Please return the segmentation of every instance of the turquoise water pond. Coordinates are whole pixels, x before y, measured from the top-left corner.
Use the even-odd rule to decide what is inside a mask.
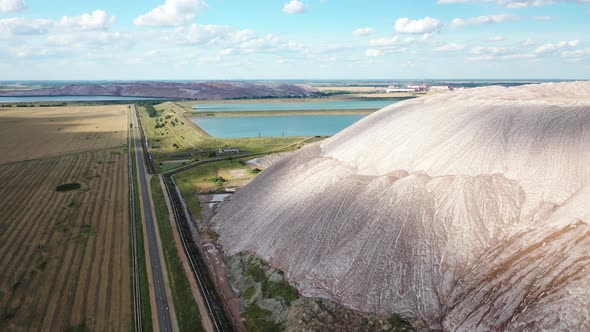
[[[192,107],[199,111],[208,112],[241,111],[274,111],[297,110],[328,110],[351,109],[379,109],[398,102],[402,100],[350,100],[346,101],[330,101],[308,102],[287,102],[241,103],[209,104],[200,104]]]
[[[235,117],[192,117],[191,120],[214,137],[223,138],[258,137],[303,136],[330,136],[335,134],[359,120],[365,116],[364,114],[345,115],[306,115],[284,116],[257,116]]]

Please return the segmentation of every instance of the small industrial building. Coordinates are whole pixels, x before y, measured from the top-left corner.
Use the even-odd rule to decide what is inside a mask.
[[[219,154],[237,154],[241,152],[242,151],[238,148],[220,148],[218,151]]]
[[[389,87],[385,89],[386,93],[396,93],[400,92],[411,93],[416,91],[413,89],[407,88]]]

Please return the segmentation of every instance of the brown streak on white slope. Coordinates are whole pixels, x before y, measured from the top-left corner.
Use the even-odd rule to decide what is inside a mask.
[[[276,162],[221,206],[213,220],[227,255],[248,250],[284,270],[288,279],[296,284],[303,295],[332,298],[352,308],[384,315],[399,313],[406,317],[424,319],[434,328],[465,331],[492,330],[586,329],[590,326],[589,219],[590,185],[590,82],[533,85],[511,88],[489,87],[410,100],[390,106],[369,116],[331,138],[303,149]]]

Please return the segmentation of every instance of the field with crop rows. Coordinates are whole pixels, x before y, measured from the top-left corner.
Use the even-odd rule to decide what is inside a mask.
[[[126,144],[128,120],[127,119],[128,105],[110,105],[106,106],[72,106],[64,107],[0,108],[0,164],[5,163],[61,155],[67,153],[78,152],[122,146]]]
[[[63,155],[0,165],[0,331],[26,331],[35,330],[64,331],[69,330],[124,331],[133,330],[131,286],[131,270],[128,197],[128,174],[127,153],[123,147],[104,149],[109,145],[120,145],[118,140],[105,143],[105,136],[101,134],[94,135],[88,126],[84,133],[92,138],[85,141],[83,149],[96,149],[92,151],[73,153],[70,147],[78,144],[75,139],[55,132],[37,144],[39,151],[53,144],[60,144]],[[123,116],[119,130],[123,130],[123,144],[126,139],[127,117]],[[87,114],[86,119],[102,119],[103,113]],[[19,122],[22,128],[30,128],[36,120]],[[26,131],[21,131],[20,140],[25,141],[29,138]],[[59,112],[55,118],[47,117],[59,123]],[[66,121],[59,126],[66,127],[71,123]],[[1,142],[3,149],[7,143]],[[12,135],[18,135],[17,129]]]

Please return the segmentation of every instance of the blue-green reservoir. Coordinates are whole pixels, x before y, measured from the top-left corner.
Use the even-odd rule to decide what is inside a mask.
[[[208,104],[200,104],[193,106],[197,111],[208,112],[220,112],[243,111],[264,111],[319,110],[340,110],[363,109],[374,109],[376,110],[403,100],[400,99],[391,99],[389,100],[354,100],[306,102],[276,102],[254,103],[230,103]]]
[[[266,116],[248,116],[226,117],[192,117],[191,120],[212,136],[219,138],[229,138],[252,137],[270,137],[291,136],[328,136],[333,135],[364,117],[364,114],[348,114],[346,115],[312,115]]]

